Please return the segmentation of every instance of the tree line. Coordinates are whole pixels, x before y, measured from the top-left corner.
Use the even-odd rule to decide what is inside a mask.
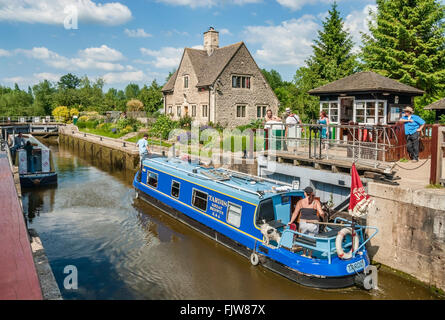
[[[426,111],[423,107],[445,96],[445,31],[444,27],[445,7],[439,0],[376,0],[377,9],[369,23],[369,33],[362,35],[362,47],[357,51],[351,35],[344,27],[344,21],[335,2],[330,9],[321,29],[314,41],[312,53],[303,66],[297,69],[292,81],[283,81],[281,75],[275,70],[261,70],[279,99],[281,112],[288,107],[299,114],[304,121],[317,118],[319,109],[319,99],[308,94],[309,90],[360,71],[372,71],[425,91],[424,95],[415,99],[414,111],[431,123],[434,118],[434,111]],[[16,83],[14,88],[0,87],[0,115],[48,115],[57,106],[75,107],[80,111],[96,111],[100,113],[110,110],[127,110],[130,100],[132,108],[141,109],[151,114],[162,108],[162,86],[155,81],[149,86],[145,85],[141,88],[136,84],[130,83],[123,91],[111,88],[104,94],[103,90],[104,82],[101,78],[93,82],[86,77],[79,78],[71,73],[61,77],[58,83],[54,84],[45,80],[25,90],[21,90]]]
[[[37,115],[35,116],[51,115],[53,110],[60,106],[65,106],[69,108],[75,108],[81,111],[96,111],[100,113],[111,110],[126,111],[145,111],[149,114],[153,114],[163,107],[161,87],[155,80],[149,86],[144,85],[141,89],[138,84],[132,83],[128,84],[124,90],[118,90],[112,87],[105,92],[103,91],[104,81],[100,78],[95,81],[91,81],[87,76],[80,78],[73,74],[69,73],[62,76],[57,83],[53,83],[47,80],[44,80],[26,90],[20,89],[17,84],[12,88],[0,86],[0,114],[6,116],[24,115],[27,116]]]

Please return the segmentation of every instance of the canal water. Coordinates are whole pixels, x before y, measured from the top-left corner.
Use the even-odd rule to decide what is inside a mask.
[[[141,200],[136,199],[131,183],[133,174],[123,171],[112,171],[61,146],[51,145],[60,183],[57,188],[23,191],[23,202],[29,225],[39,233],[58,284],[64,299],[438,299],[431,291],[423,286],[409,281],[390,272],[379,272],[379,290],[368,292],[355,288],[337,290],[322,290],[303,287],[261,267],[253,267],[247,259],[220,245],[150,206]],[[66,266],[75,266],[78,272],[78,289],[64,289],[64,280],[69,274],[63,272]]]

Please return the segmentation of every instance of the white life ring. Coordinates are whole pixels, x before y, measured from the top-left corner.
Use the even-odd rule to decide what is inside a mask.
[[[352,253],[358,249],[359,245],[359,238],[356,232],[354,232],[353,239],[353,247],[349,252],[345,253],[342,246],[343,241],[346,235],[351,234],[352,234],[352,229],[350,228],[344,228],[339,231],[339,232],[336,238],[336,249],[338,257],[344,260],[347,260],[352,258]]]

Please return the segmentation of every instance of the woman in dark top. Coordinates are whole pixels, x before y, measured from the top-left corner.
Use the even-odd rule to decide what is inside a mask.
[[[324,218],[324,213],[322,209],[320,201],[316,200],[314,192],[311,187],[304,188],[305,198],[299,201],[296,206],[289,224],[293,224],[295,221],[299,222],[300,233],[306,234],[312,236],[318,235],[319,228],[319,224],[315,224],[310,222],[318,222],[320,218]]]

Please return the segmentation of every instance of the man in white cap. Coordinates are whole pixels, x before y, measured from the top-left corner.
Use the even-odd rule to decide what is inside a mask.
[[[422,130],[425,125],[425,121],[417,115],[414,115],[414,110],[410,107],[406,107],[404,110],[404,115],[400,120],[400,122],[404,123],[404,126],[407,144],[407,150],[411,159],[415,162],[418,162],[419,148],[419,142],[420,134]]]
[[[297,124],[302,124],[301,120],[298,115],[294,114],[291,110],[290,108],[286,108],[286,121],[285,119],[286,126],[286,130],[285,134],[288,148],[290,147],[292,150],[287,149],[290,151],[295,151],[295,149],[299,144],[297,139],[301,139],[301,127],[297,126]]]

